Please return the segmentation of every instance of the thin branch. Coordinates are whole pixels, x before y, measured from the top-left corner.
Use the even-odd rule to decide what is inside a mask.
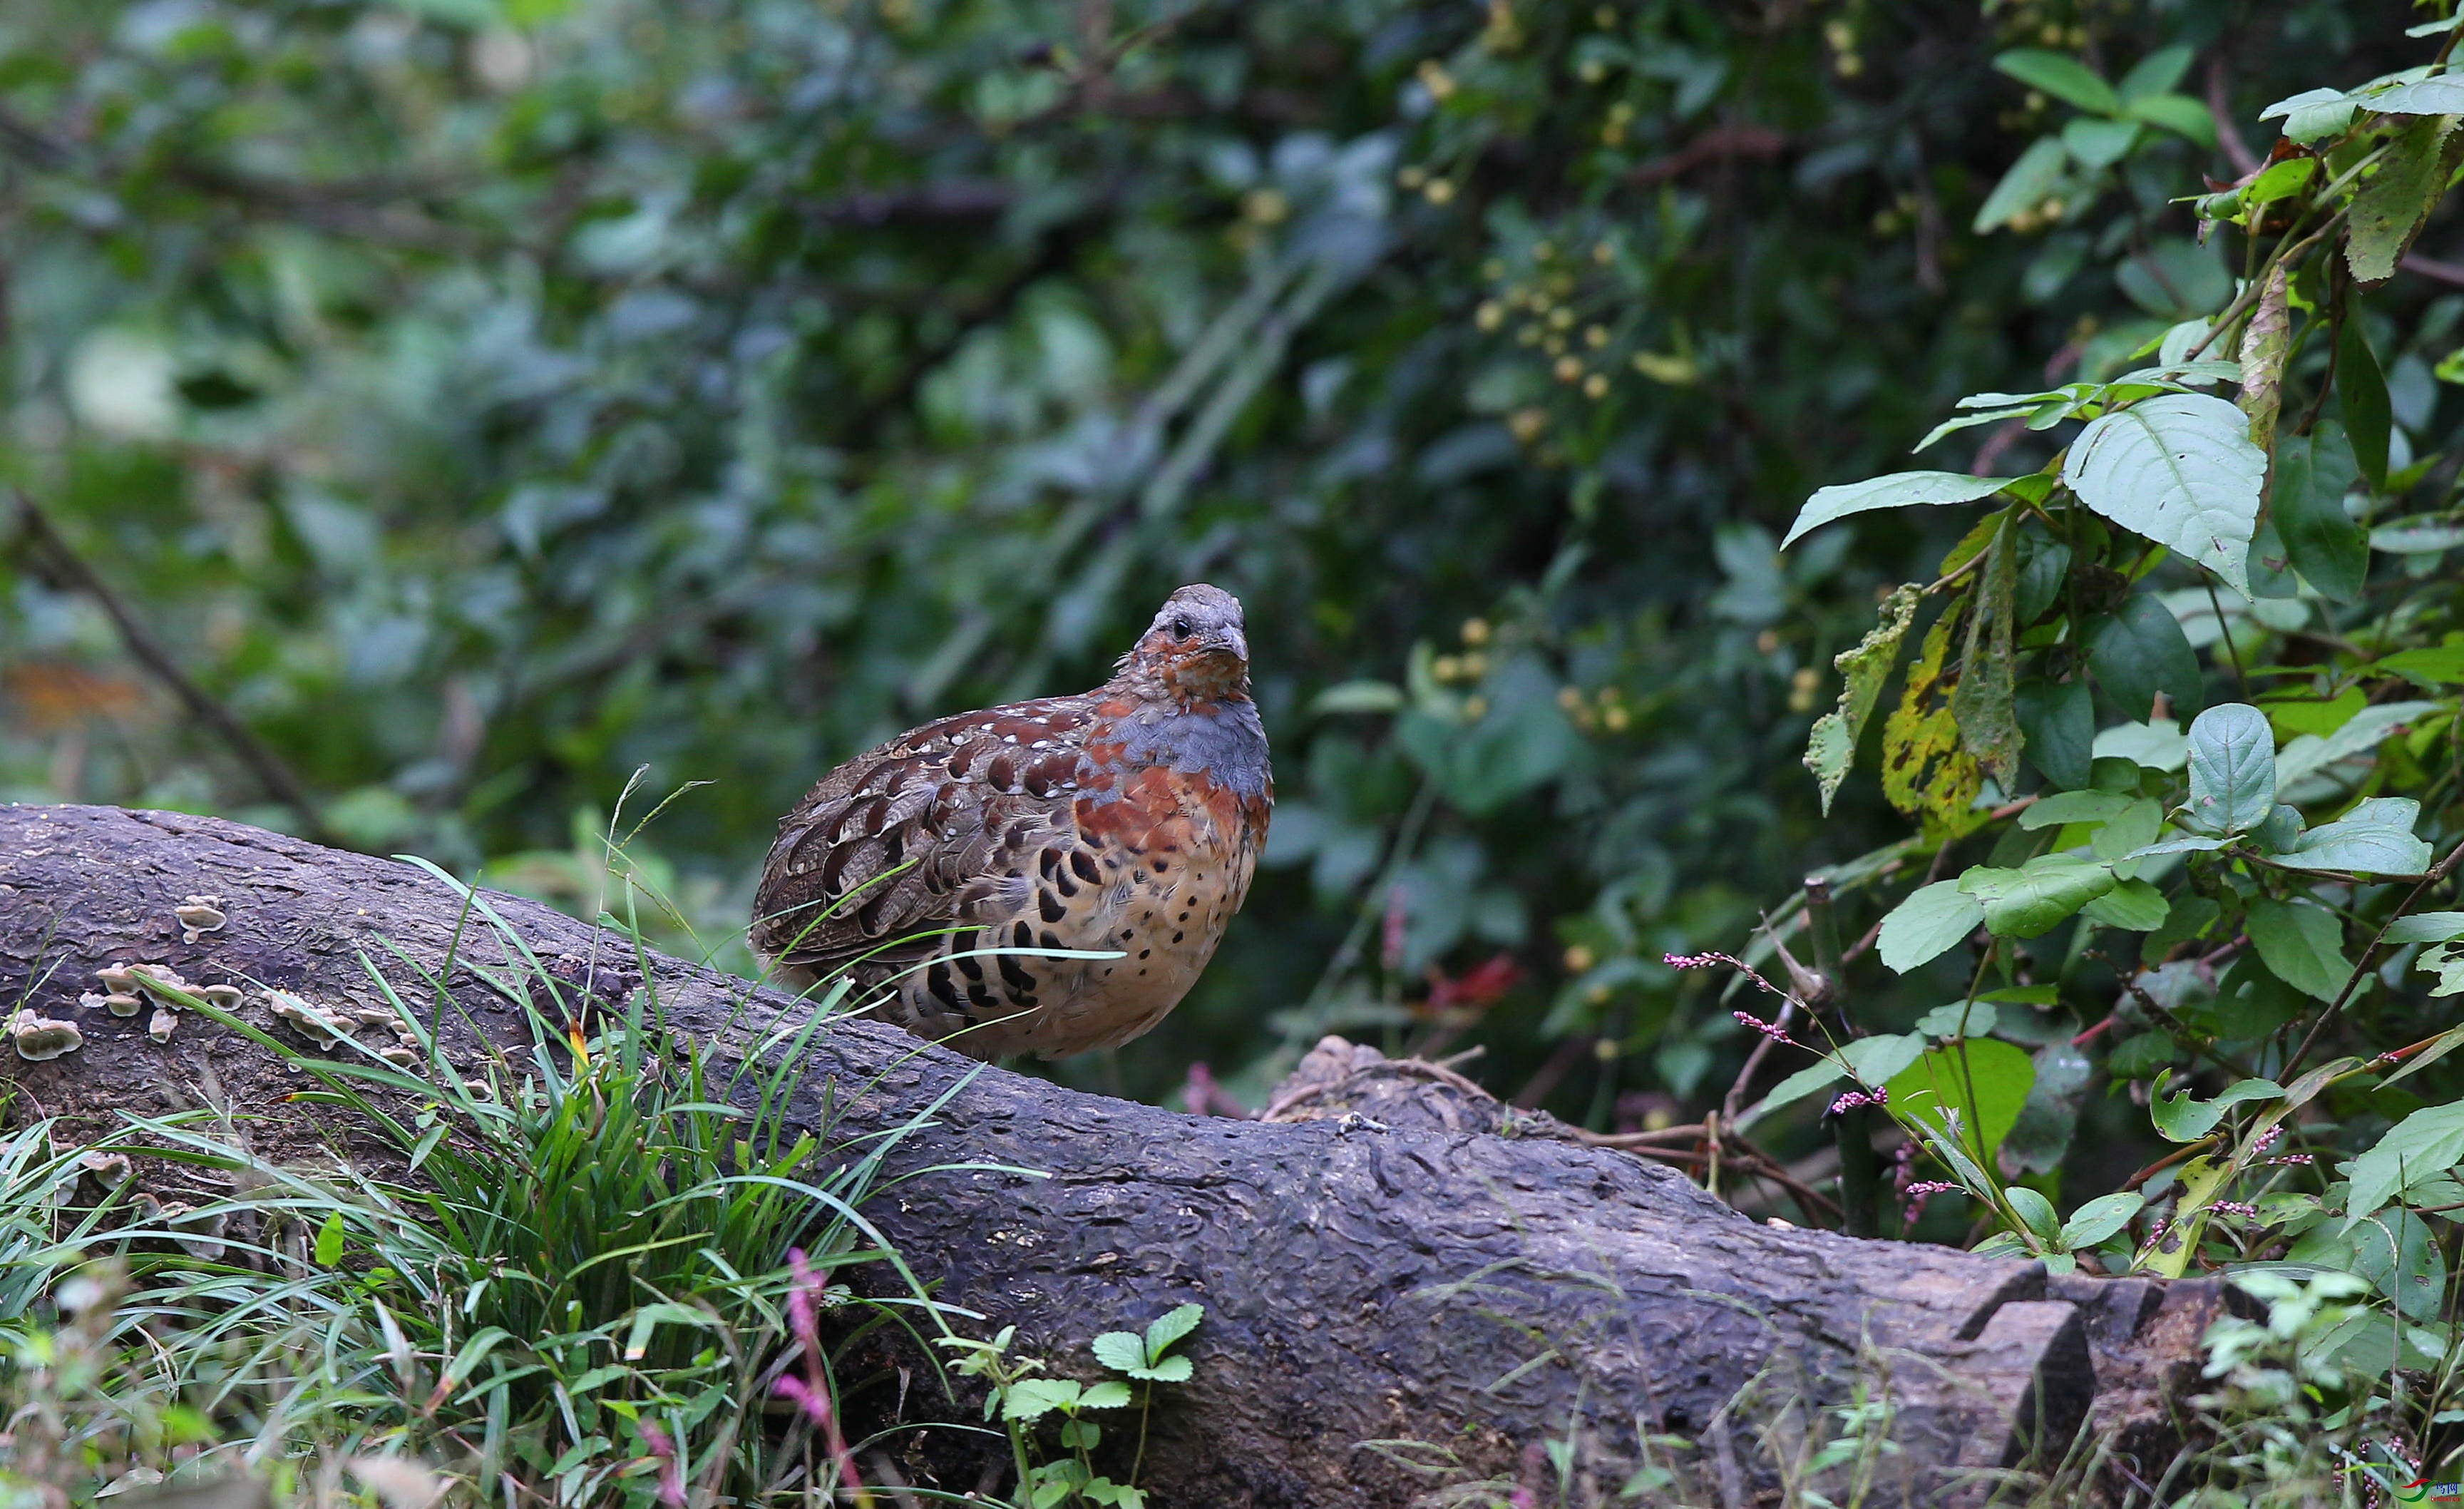
[[[2464,286],[2464,264],[2432,259],[2413,253],[2407,253],[2398,263],[2401,269],[2437,281],[2456,286]]]
[[[2213,122],[2220,148],[2239,177],[2247,177],[2258,171],[2262,162],[2241,136],[2233,117],[2223,56],[2211,59],[2206,78],[2206,102]]]
[[[111,619],[128,654],[174,694],[190,715],[219,737],[257,779],[269,796],[294,811],[302,822],[303,835],[329,847],[342,847],[324,823],[315,802],[295,772],[230,709],[187,675],[170,654],[93,567],[69,544],[29,495],[14,486],[11,489],[23,528],[61,581],[94,600]]]
[[[2383,922],[2358,959],[2343,988],[2306,1035],[2285,1066],[2283,1076],[2289,1078],[2301,1065],[2372,968],[2378,949],[2394,921],[2407,914],[2464,858],[2464,843],[2460,843],[2434,865]]]
[[[1790,145],[1788,135],[1768,127],[1732,122],[1711,128],[1673,151],[1641,164],[1627,171],[1624,182],[1633,187],[1649,187],[1672,180],[1702,166],[1740,159],[1768,159],[1779,156]]]

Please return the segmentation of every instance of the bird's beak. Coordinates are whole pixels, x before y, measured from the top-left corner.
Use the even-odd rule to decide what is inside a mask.
[[[1248,651],[1244,633],[1238,627],[1227,627],[1205,635],[1199,645],[1200,652],[1227,655],[1246,665]]]

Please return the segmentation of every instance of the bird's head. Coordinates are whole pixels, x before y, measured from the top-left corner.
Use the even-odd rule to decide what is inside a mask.
[[[1123,675],[1155,684],[1162,693],[1183,703],[1248,695],[1248,653],[1241,603],[1231,594],[1210,585],[1197,584],[1180,588],[1166,600],[1150,626],[1117,668]]]

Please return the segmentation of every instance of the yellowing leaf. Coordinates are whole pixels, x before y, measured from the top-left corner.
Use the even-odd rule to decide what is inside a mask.
[[[1986,815],[1971,810],[1982,784],[1982,766],[1963,746],[1951,702],[1958,677],[1946,664],[1957,609],[1944,612],[1929,631],[1909,672],[1899,706],[1885,719],[1881,779],[1886,797],[1903,812],[1933,818],[1954,833],[1964,833],[1980,825]]]
[[[1817,720],[1810,735],[1804,764],[1816,776],[1824,814],[1853,764],[1855,747],[1892,668],[1920,599],[1920,590],[1914,584],[1902,584],[1882,602],[1876,625],[1858,645],[1835,657],[1834,664],[1844,679],[1836,709]]]
[[[2014,703],[2013,628],[2015,567],[2015,531],[2007,521],[1997,534],[1983,567],[1961,663],[1960,677],[1949,700],[1964,750],[2009,793],[2015,778],[2021,743]]]

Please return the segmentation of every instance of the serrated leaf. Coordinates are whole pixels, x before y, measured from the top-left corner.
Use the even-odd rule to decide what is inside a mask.
[[[2402,77],[2355,91],[2350,98],[2362,108],[2388,115],[2444,116],[2464,113],[2464,76],[2452,73],[2407,78]]]
[[[2402,1188],[2449,1171],[2464,1157],[2464,1101],[2427,1106],[2407,1116],[2355,1161],[2346,1198],[2347,1229],[2387,1205]]]
[[[2205,1136],[2220,1121],[2226,1110],[2243,1102],[2280,1098],[2285,1092],[2274,1081],[2253,1078],[2236,1082],[2209,1102],[2195,1101],[2186,1088],[2178,1097],[2165,1094],[2169,1078],[2168,1070],[2158,1076],[2149,1103],[2151,1120],[2159,1132],[2174,1143],[2188,1143]]]
[[[2110,866],[2066,854],[2042,855],[2017,870],[1979,866],[1967,871],[1958,881],[1961,890],[1984,902],[1984,923],[1995,936],[2024,939],[2037,937],[2114,888],[2117,882]]]
[[[1894,665],[1922,595],[1914,584],[1904,584],[1893,590],[1881,607],[1876,627],[1856,646],[1836,655],[1833,663],[1843,678],[1836,709],[1815,721],[1803,763],[1816,777],[1824,814],[1852,766],[1857,743]]]
[[[1993,68],[2035,89],[2095,114],[2110,116],[2121,112],[2123,101],[2111,85],[2085,65],[2065,55],[2037,49],[2021,49],[2003,52],[1993,59]]]
[[[2177,714],[2197,710],[2201,701],[2201,679],[2197,658],[2178,620],[2153,594],[2142,591],[2125,600],[2115,613],[2092,621],[2086,634],[2089,670],[2113,700],[2137,719],[2145,720],[2159,692],[2166,694]],[[2091,745],[2098,757],[2107,754],[2107,741],[2117,730],[2106,730]]]
[[[1957,682],[1948,705],[1965,751],[2008,792],[2015,781],[2021,740],[2013,703],[2013,632],[2015,583],[2015,527],[2006,521],[1993,542],[1980,576]]]
[[[2150,932],[2163,925],[2169,914],[2170,902],[2157,887],[2142,879],[2120,880],[2112,891],[2085,904],[2080,915],[2101,925],[2128,932]]]
[[[1195,1303],[1184,1303],[1167,1312],[1149,1324],[1146,1334],[1146,1349],[1149,1358],[1160,1358],[1176,1343],[1192,1333],[1200,1324],[1205,1313],[1204,1306]]]
[[[1803,506],[1780,545],[1783,550],[1815,527],[1850,515],[1885,508],[1972,502],[1994,495],[2016,478],[1981,477],[1944,472],[1918,471],[1886,476],[1857,483],[1829,486],[1817,490]]]
[[[2248,832],[2268,819],[2276,800],[2276,768],[2273,729],[2264,714],[2247,703],[2225,703],[2203,711],[2189,728],[2189,824],[2211,833],[2233,834]]]
[[[2343,924],[2335,915],[2314,905],[2264,898],[2251,902],[2245,927],[2261,961],[2277,978],[2321,1001],[2331,1000],[2341,991],[2353,967],[2341,952]]]
[[[2445,192],[2449,139],[2458,125],[2453,116],[2434,115],[2416,120],[2389,143],[2374,175],[2363,182],[2351,204],[2346,226],[2346,260],[2355,279],[2372,285],[2391,277],[2427,215]]]
[[[1075,1381],[1056,1379],[1026,1379],[1009,1385],[1003,1394],[1001,1416],[1002,1420],[1023,1422],[1038,1419],[1054,1409],[1076,1405],[1082,1394],[1082,1387]]]
[[[1087,1387],[1078,1402],[1079,1409],[1114,1409],[1127,1407],[1134,1397],[1127,1383],[1119,1380],[1106,1380]]]
[[[2246,419],[2233,405],[2207,394],[2164,394],[2091,420],[2064,458],[2063,480],[2097,513],[2207,566],[2245,596],[2250,596],[2246,557],[2256,521],[2267,457],[2249,438]]]
[[[2259,120],[2284,118],[2283,135],[2305,145],[2343,132],[2349,127],[2358,106],[2342,91],[2329,88],[2315,88],[2271,104],[2260,113]]]
[[[2385,490],[2391,425],[2391,408],[2382,370],[2357,318],[2344,320],[2337,337],[2335,381],[2344,431],[2360,474],[2374,492]]]
[[[1193,1361],[1185,1355],[1175,1354],[1161,1359],[1151,1366],[1133,1370],[1130,1376],[1144,1381],[1170,1383],[1188,1382],[1194,1374]]]
[[[1956,834],[1979,827],[1985,815],[1972,810],[1982,784],[1982,768],[1964,748],[1950,703],[1958,677],[1946,663],[1957,610],[1946,610],[1928,631],[1917,659],[1908,672],[1900,703],[1884,721],[1881,779],[1885,796],[1902,812],[1931,817]]]
[[[1983,901],[1962,890],[1957,878],[1931,883],[1911,894],[1884,919],[1876,944],[1881,961],[1896,972],[1905,973],[1936,958],[1969,936],[1985,918]]]
[[[2046,199],[2060,182],[2068,164],[2068,151],[2057,135],[2039,139],[2025,149],[1980,206],[1970,229],[1979,234],[1991,233]]]
[[[2145,1197],[2134,1191],[2122,1191],[2101,1196],[2079,1207],[2062,1226],[2059,1234],[2060,1246],[2071,1251],[2095,1247],[2121,1232],[2145,1206]]]
[[[1147,1365],[1148,1354],[1145,1342],[1138,1334],[1128,1332],[1109,1332],[1098,1335],[1090,1344],[1090,1350],[1101,1365],[1115,1371],[1125,1372]]]
[[[2310,436],[2282,436],[2277,441],[2271,512],[2294,570],[2314,588],[2335,601],[2349,602],[2358,597],[2367,580],[2369,533],[2346,513],[2343,500],[2360,476],[2341,424],[2323,420]]]

